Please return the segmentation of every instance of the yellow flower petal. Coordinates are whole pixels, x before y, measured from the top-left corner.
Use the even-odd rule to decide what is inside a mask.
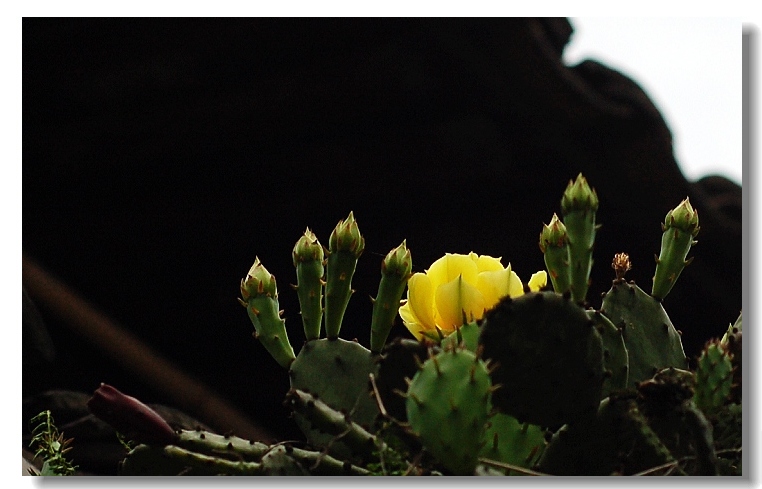
[[[440,319],[439,326],[445,334],[454,331],[455,327],[463,324],[464,314],[467,322],[482,318],[485,308],[484,297],[476,287],[466,282],[461,276],[437,288],[435,301]]]
[[[544,271],[539,271],[532,275],[529,281],[529,287],[531,291],[536,292],[543,288],[547,285],[547,273]]]
[[[509,291],[508,295],[513,298],[520,296],[524,294],[524,290],[522,282],[518,276],[515,272],[511,271],[511,274],[509,287]],[[508,267],[510,269],[510,263]]]
[[[499,270],[482,272],[478,275],[476,287],[482,294],[484,298],[485,304],[488,309],[493,307],[501,298],[509,294],[510,290],[512,275],[510,268],[504,269]]]
[[[405,326],[413,335],[419,342],[423,338],[422,332],[425,329],[424,326],[417,322],[417,318],[415,316],[412,312],[409,301],[399,309],[399,313],[402,319]]]
[[[478,272],[493,271],[499,271],[505,269],[500,261],[500,258],[496,258],[486,255],[477,255],[472,252],[468,256],[475,262],[477,266]]]
[[[426,274],[420,273],[416,273],[408,280],[408,301],[404,307],[408,307],[411,314],[410,316],[411,322],[420,325],[422,329],[434,329],[435,322],[434,309],[434,290],[430,279]]]
[[[461,275],[464,281],[471,284],[475,284],[477,279],[478,269],[476,263],[467,255],[448,253],[443,257],[435,261],[427,271],[426,275],[430,278],[433,289],[435,290],[440,286],[451,282]]]

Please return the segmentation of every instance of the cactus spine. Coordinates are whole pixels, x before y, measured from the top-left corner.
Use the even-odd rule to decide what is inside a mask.
[[[381,279],[377,296],[374,300],[372,317],[370,346],[372,352],[376,353],[380,352],[386,342],[399,308],[401,298],[412,271],[411,253],[406,246],[407,241],[403,240],[402,244],[388,253],[382,263],[381,270]]]
[[[571,292],[573,300],[578,303],[584,303],[587,294],[589,277],[593,261],[592,254],[596,231],[597,227],[595,217],[599,202],[596,192],[588,184],[584,176],[580,173],[574,182],[570,181],[562,197],[561,206],[564,224],[567,232],[570,263]]]
[[[297,289],[305,335],[308,341],[320,337],[321,326],[323,314],[322,303],[323,296],[324,254],[323,247],[313,232],[308,227],[304,234],[297,242],[292,253],[293,261],[297,274]]]
[[[656,269],[653,281],[652,296],[660,301],[664,299],[671,289],[685,266],[691,262],[693,258],[686,260],[687,255],[699,231],[699,223],[698,212],[692,207],[687,197],[675,208],[669,211],[665,217],[665,221],[662,225],[663,231],[660,254],[656,259]]]
[[[246,278],[241,281],[241,291],[242,299],[238,300],[245,308],[255,328],[254,335],[281,366],[287,368],[295,358],[294,352],[287,335],[285,327],[285,321],[281,316],[279,306],[276,281],[274,276],[268,272],[257,256],[255,261],[248,273]]]
[[[559,220],[557,214],[554,213],[549,224],[544,224],[542,232],[540,234],[539,246],[544,255],[544,260],[550,276],[555,292],[563,294],[571,289],[570,261],[567,231],[564,223]]]
[[[358,259],[364,250],[365,243],[351,210],[346,220],[339,222],[331,234],[329,241],[329,255],[327,261],[327,278],[325,304],[325,316],[326,334],[329,339],[338,337],[343,317],[352,292],[351,287],[351,281],[354,274]]]

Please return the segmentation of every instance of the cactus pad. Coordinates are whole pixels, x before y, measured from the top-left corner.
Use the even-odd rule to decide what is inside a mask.
[[[603,387],[602,398],[608,397],[610,393],[618,390],[625,389],[628,385],[629,362],[627,349],[624,342],[622,330],[615,327],[612,322],[599,311],[587,310],[588,317],[594,321],[596,328],[601,336],[604,349],[604,365],[606,370]]]
[[[742,375],[743,371],[742,350],[742,314],[740,314],[735,323],[729,326],[728,330],[724,335],[721,341],[722,346],[732,355],[731,360],[733,367],[733,384],[731,388],[731,397],[734,403],[742,403]]]
[[[623,329],[623,336],[629,357],[629,377],[628,382],[630,386],[651,378],[657,371],[670,367],[684,369],[688,366],[679,334],[664,310],[661,303],[646,293],[635,284],[615,281],[604,297],[601,312],[616,326]]]
[[[697,406],[703,411],[709,413],[715,411],[728,400],[733,382],[733,367],[730,354],[717,340],[708,342],[699,358],[696,373],[696,380],[694,400]]]
[[[261,470],[263,475],[278,476],[305,476],[310,474],[302,465],[289,454],[289,447],[282,445],[276,445],[261,458]]]
[[[376,359],[379,365],[376,382],[379,394],[387,413],[394,418],[404,422],[407,418],[404,398],[396,393],[405,392],[408,387],[407,382],[417,373],[419,364],[428,358],[428,351],[426,345],[415,340],[409,339],[397,338],[385,346],[380,355]]]
[[[504,386],[493,395],[493,405],[504,413],[515,417],[520,421],[547,427],[558,427],[586,413],[594,413],[600,401],[604,377],[603,344],[600,335],[583,309],[571,301],[569,297],[548,291],[525,294],[515,299],[505,298],[493,309],[486,313],[479,342],[483,349],[482,357],[498,364],[491,375],[493,383]]]
[[[461,345],[472,352],[476,352],[478,345],[478,339],[481,331],[478,323],[474,321],[462,325],[443,339],[440,344],[442,348],[452,348]]]
[[[544,430],[535,425],[519,423],[514,417],[501,413],[497,413],[488,421],[485,439],[486,441],[480,452],[480,457],[498,461],[526,468],[530,468],[540,456],[545,445]]]
[[[377,374],[377,367],[371,352],[358,343],[337,338],[315,340],[306,342],[289,369],[291,387],[310,393],[318,397],[334,410],[350,414],[352,420],[367,429],[372,425],[378,413],[378,408],[374,399],[370,396],[369,373]],[[311,427],[311,423],[301,415],[295,413],[295,420],[313,446],[324,447],[332,440],[333,436],[325,433],[321,433]],[[333,443],[336,454],[348,453],[348,450],[342,450],[342,443]]]
[[[408,421],[412,430],[420,439],[425,448],[430,452],[449,470],[458,475],[472,475],[477,464],[478,454],[484,435],[492,389],[487,367],[474,353],[464,349],[456,348],[431,356],[414,376],[407,392],[406,404]]]
[[[574,424],[565,426],[553,435],[539,463],[539,471],[555,475],[574,475],[597,476],[617,474],[630,475],[666,463],[674,461],[674,457],[651,428],[632,397],[613,396],[603,400],[595,416]]]

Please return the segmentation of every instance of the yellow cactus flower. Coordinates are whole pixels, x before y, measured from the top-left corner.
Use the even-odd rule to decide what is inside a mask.
[[[408,301],[398,310],[405,325],[419,341],[424,336],[436,338],[438,328],[444,336],[452,333],[456,328],[468,322],[481,319],[485,311],[497,304],[500,299],[506,296],[516,297],[524,294],[524,287],[517,274],[513,272],[510,264],[505,268],[499,258],[471,253],[467,255],[449,253],[434,262],[425,273],[414,273],[408,282]],[[529,288],[533,291],[539,290],[547,284],[547,275],[544,270],[533,274],[529,281]]]

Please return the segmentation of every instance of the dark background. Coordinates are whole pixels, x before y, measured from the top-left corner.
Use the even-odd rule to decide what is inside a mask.
[[[257,256],[277,278],[291,340],[297,352],[303,339],[290,252],[307,225],[325,245],[336,222],[353,210],[366,241],[342,335],[369,344],[370,294],[375,295],[382,256],[406,238],[418,272],[447,252],[490,254],[511,263],[524,282],[545,264],[536,242],[542,226],[559,208],[560,197],[569,179],[583,172],[601,199],[590,301],[597,307],[613,276],[609,263],[615,252],[629,252],[635,268],[627,275],[649,292],[665,213],[689,195],[702,223],[693,261],[664,303],[691,357],[710,337],[721,335],[741,309],[741,188],[718,176],[688,183],[674,161],[669,129],[647,96],[634,81],[591,60],[570,68],[559,59],[573,28],[566,19],[225,19],[23,19],[23,250],[144,341],[281,436],[299,436],[280,404],[289,384],[285,373],[250,335],[254,328],[236,300],[239,283]],[[44,298],[34,297],[56,346],[56,361],[24,370],[24,396],[52,387],[91,391],[105,381],[146,401],[166,402],[161,392],[152,391],[45,311]],[[391,335],[408,335],[400,322]]]

